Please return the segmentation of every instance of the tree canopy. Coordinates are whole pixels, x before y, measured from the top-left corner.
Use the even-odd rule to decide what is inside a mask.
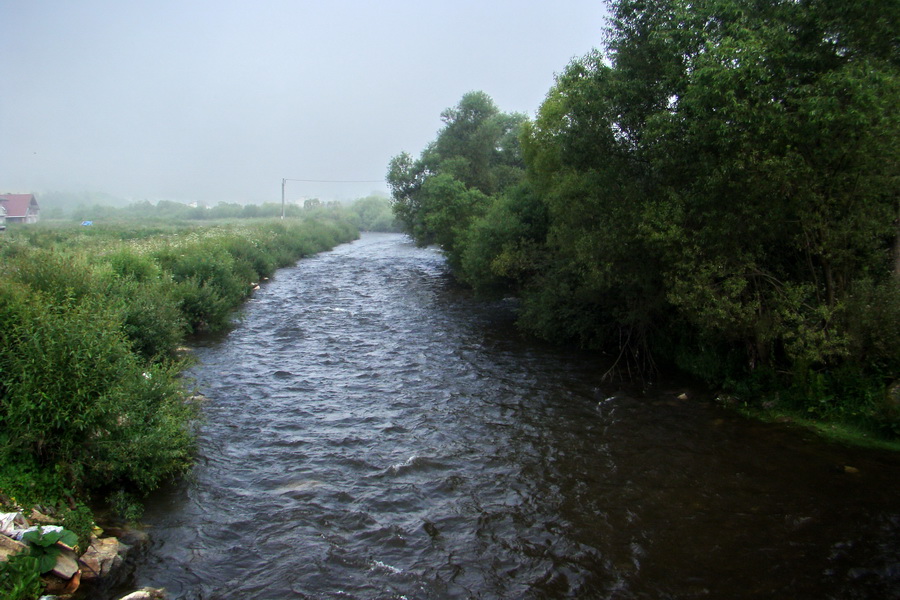
[[[444,124],[436,139],[415,160],[407,153],[400,154],[390,161],[387,179],[392,195],[396,216],[419,244],[437,243],[446,251],[454,264],[458,264],[458,239],[476,217],[482,215],[489,204],[488,197],[503,191],[523,178],[524,167],[519,140],[519,129],[526,119],[524,115],[501,113],[487,93],[478,91],[466,93],[457,105],[442,112],[441,117]]]
[[[900,145],[899,4],[827,0],[620,0],[610,3],[611,17],[603,51],[595,50],[574,61],[560,74],[533,121],[500,113],[483,93],[471,93],[442,115],[445,126],[417,160],[404,153],[391,160],[389,175],[396,214],[419,243],[440,243],[458,277],[483,293],[516,293],[522,297],[521,327],[542,337],[609,349],[646,369],[659,358],[719,383],[775,379],[818,412],[837,410],[846,397],[856,394],[868,415],[900,412],[883,397],[900,372],[900,205],[897,190]]]

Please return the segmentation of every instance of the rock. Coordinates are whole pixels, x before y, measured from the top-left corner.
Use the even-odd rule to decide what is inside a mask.
[[[57,520],[39,511],[35,508],[33,508],[30,515],[30,519],[32,522],[47,525],[52,525],[57,524]]]
[[[27,545],[4,535],[0,534],[0,561],[6,561],[10,555],[16,554],[27,549]]]
[[[129,547],[120,543],[116,537],[98,538],[92,536],[90,546],[80,559],[82,566],[82,580],[91,581],[108,576],[111,572],[123,563],[123,556]]]
[[[164,600],[166,597],[164,589],[148,588],[142,588],[142,589],[131,593],[121,598],[120,600]]]
[[[139,547],[145,544],[149,541],[149,535],[142,530],[128,527],[108,527],[107,534],[118,539],[120,543],[125,545],[130,549],[135,547]]]
[[[77,556],[73,550],[60,544],[56,545],[61,549],[51,573],[65,580],[70,580],[79,571]]]

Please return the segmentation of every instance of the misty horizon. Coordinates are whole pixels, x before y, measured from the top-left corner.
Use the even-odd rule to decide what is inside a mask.
[[[416,3],[404,0],[377,4],[352,1],[324,4],[307,1],[122,3],[99,0],[81,2],[0,0],[0,74],[8,89],[0,99],[0,192],[92,192],[137,202],[166,200],[207,204],[281,202],[281,179],[328,180],[286,183],[285,198],[353,199],[388,190],[383,181],[389,159],[404,150],[417,155],[441,127],[440,113],[472,89],[487,92],[502,111],[534,115],[554,81],[555,73],[602,42],[605,10],[602,3],[579,0],[555,4],[503,1],[484,5],[471,1]]]

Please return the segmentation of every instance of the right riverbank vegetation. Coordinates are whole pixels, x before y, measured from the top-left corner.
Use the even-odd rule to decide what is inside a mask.
[[[440,115],[445,125],[417,159],[406,152],[392,158],[387,173],[396,215],[418,244],[439,244],[457,278],[482,295],[515,295],[521,299],[520,328],[540,338],[607,350],[620,374],[648,373],[672,365],[709,383],[730,403],[759,414],[786,416],[856,440],[900,440],[900,111],[900,4],[863,1],[617,0],[609,3],[611,18],[604,48],[572,61],[557,78],[534,119],[501,112],[487,94],[472,91]]]

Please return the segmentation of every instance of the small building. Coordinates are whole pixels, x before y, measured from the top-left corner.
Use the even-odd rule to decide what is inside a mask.
[[[40,209],[34,194],[0,194],[0,205],[5,211],[5,219],[7,223],[36,223],[39,219]]]
[[[1,204],[0,206],[0,231],[4,231],[6,228],[5,222],[6,218],[6,210]]]

